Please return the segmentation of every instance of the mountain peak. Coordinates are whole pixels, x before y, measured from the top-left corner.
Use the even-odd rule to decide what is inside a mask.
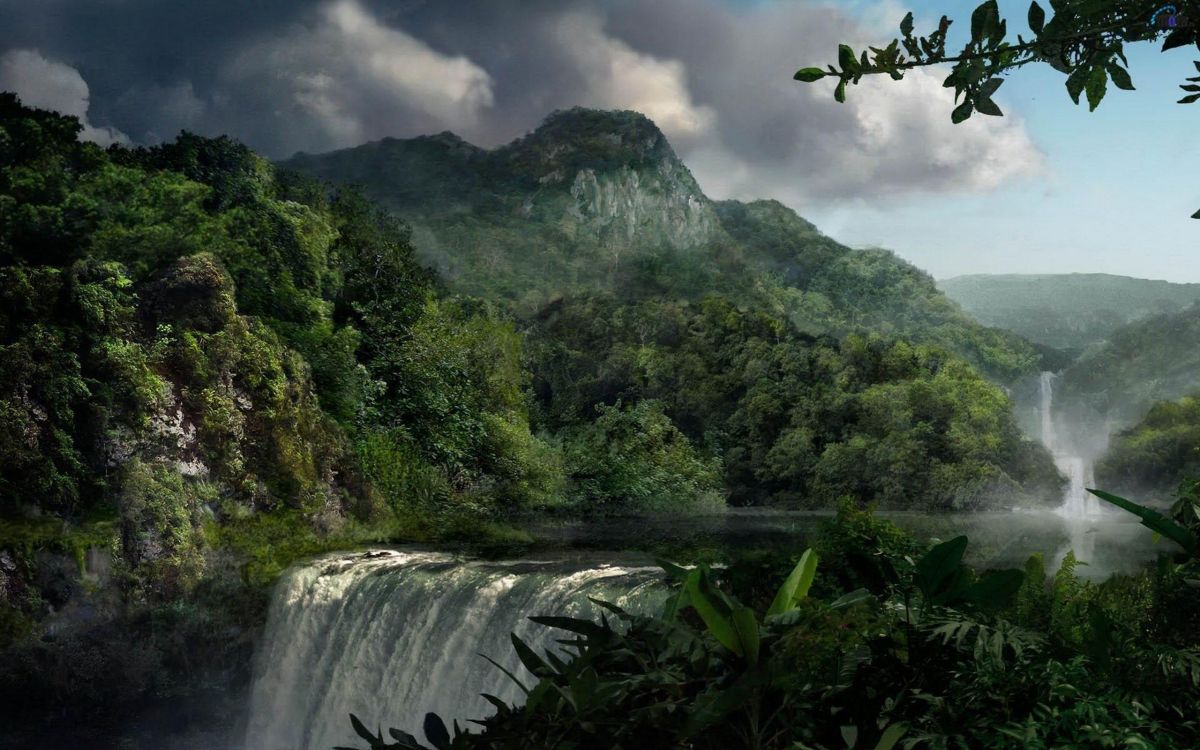
[[[624,167],[639,169],[656,166],[666,162],[673,165],[679,162],[665,135],[650,119],[641,113],[625,110],[597,110],[579,107],[556,111],[549,115],[538,128],[504,148],[513,162],[540,174],[554,173],[573,174],[582,169],[609,171]]]

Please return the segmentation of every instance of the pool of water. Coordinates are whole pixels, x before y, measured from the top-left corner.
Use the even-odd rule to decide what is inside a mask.
[[[976,513],[881,512],[876,515],[889,520],[923,540],[948,539],[964,533],[969,538],[967,561],[979,568],[1020,567],[1034,552],[1043,554],[1049,571],[1055,571],[1069,550],[1083,563],[1077,570],[1079,576],[1098,581],[1115,573],[1132,573],[1153,563],[1159,554],[1173,551],[1170,542],[1155,539],[1155,535],[1127,513],[1107,512],[1084,518],[1067,518],[1050,511],[1008,511]],[[673,546],[693,550],[711,548],[719,560],[722,550],[742,551],[761,549],[802,550],[833,514],[826,512],[796,512],[756,509],[732,509],[724,513],[676,518],[638,517],[532,524],[526,529],[544,543],[568,548],[672,550]]]

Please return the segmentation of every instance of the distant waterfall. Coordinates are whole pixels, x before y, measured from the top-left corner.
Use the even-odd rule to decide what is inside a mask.
[[[590,595],[636,611],[657,605],[664,597],[658,568],[528,561],[516,562],[463,561],[443,553],[379,551],[326,558],[288,572],[276,587],[263,640],[258,650],[245,750],[328,750],[336,745],[356,746],[347,714],[353,712],[372,728],[395,726],[419,735],[425,712],[434,711],[447,721],[485,717],[492,709],[478,694],[485,691],[510,702],[520,695],[519,688],[479,654],[486,654],[520,675],[508,634],[515,631],[539,651],[556,646],[552,640],[563,635],[526,621],[528,616],[543,614],[592,615]]]
[[[1057,442],[1054,427],[1052,413],[1053,389],[1053,372],[1041,372],[1039,394],[1040,400],[1041,439],[1045,447],[1053,454],[1056,450]]]
[[[1086,488],[1094,484],[1091,464],[1081,456],[1063,455],[1055,428],[1053,416],[1053,386],[1054,374],[1050,372],[1042,372],[1040,378],[1040,405],[1041,439],[1046,448],[1052,453],[1056,466],[1069,479],[1069,484],[1058,512],[1068,519],[1081,519],[1099,514],[1099,505],[1097,499],[1087,492]]]

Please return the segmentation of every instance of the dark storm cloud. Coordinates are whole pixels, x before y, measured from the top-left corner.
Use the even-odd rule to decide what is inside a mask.
[[[797,86],[789,76],[797,65],[826,60],[836,40],[867,37],[859,22],[836,10],[797,2],[735,7],[713,0],[442,0],[438,2],[370,0],[243,1],[55,0],[27,4],[0,0],[0,51],[23,50],[9,77],[33,82],[53,71],[56,81],[70,76],[54,65],[73,67],[84,81],[84,111],[94,126],[141,141],[161,140],[184,128],[210,134],[229,132],[274,157],[346,146],[372,139],[451,129],[482,145],[496,145],[532,129],[550,110],[577,105],[639,109],[656,119],[709,192],[719,196],[778,196],[794,204],[850,196],[868,197],[917,190],[986,189],[1039,168],[1041,160],[1018,118],[977,119],[954,129],[947,120],[947,94],[932,76],[916,74],[901,85],[866,86],[840,107],[823,86]]]

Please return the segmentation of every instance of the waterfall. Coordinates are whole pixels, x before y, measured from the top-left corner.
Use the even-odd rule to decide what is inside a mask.
[[[1092,468],[1083,458],[1075,456],[1055,456],[1055,462],[1061,472],[1065,474],[1069,481],[1068,488],[1059,512],[1069,518],[1082,518],[1095,515],[1099,512],[1098,500],[1085,489],[1094,484]]]
[[[275,588],[263,640],[257,651],[245,750],[326,750],[337,745],[357,746],[348,716],[352,711],[370,726],[394,726],[419,735],[425,712],[436,712],[447,722],[485,717],[492,709],[478,694],[485,691],[511,702],[520,696],[519,688],[479,654],[486,654],[532,684],[533,680],[520,668],[508,636],[515,631],[539,652],[555,647],[560,634],[526,621],[528,616],[545,614],[591,616],[596,610],[587,597],[595,597],[638,612],[658,605],[664,597],[658,568],[549,561],[494,562],[462,560],[443,553],[386,550],[331,556],[288,571]]]
[[[1065,454],[1062,450],[1055,428],[1053,417],[1053,384],[1054,374],[1050,372],[1042,372],[1040,378],[1040,405],[1041,439],[1046,448],[1052,453],[1056,466],[1069,480],[1068,488],[1058,510],[1059,514],[1069,519],[1082,519],[1099,514],[1098,500],[1086,491],[1094,482],[1091,464],[1083,457]]]
[[[1041,439],[1045,447],[1053,454],[1056,448],[1056,439],[1052,415],[1053,381],[1054,376],[1052,372],[1041,372],[1040,381],[1040,389],[1039,393],[1040,401]]]

